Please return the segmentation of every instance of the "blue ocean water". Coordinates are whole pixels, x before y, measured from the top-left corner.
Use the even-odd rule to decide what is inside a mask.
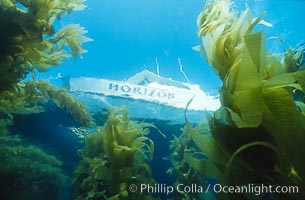
[[[156,64],[160,67],[160,75],[185,82],[185,78],[179,70],[178,57],[182,61],[183,69],[192,83],[199,84],[204,91],[214,94],[218,93],[221,82],[200,54],[191,48],[201,43],[197,36],[196,18],[204,6],[204,1],[198,0],[89,0],[85,3],[89,8],[64,17],[57,24],[57,28],[72,23],[79,24],[88,30],[87,36],[95,40],[83,45],[89,52],[84,54],[82,59],[69,59],[60,66],[37,76],[49,80],[55,79],[58,75],[77,77],[84,76],[119,80],[123,80],[144,69],[156,72]],[[16,132],[27,132],[27,137],[36,142],[41,146],[54,152],[64,161],[64,169],[67,174],[71,175],[81,158],[77,156],[77,150],[83,147],[82,139],[72,134],[68,128],[78,126],[68,114],[51,104],[45,113],[17,117],[12,130]],[[305,17],[305,1],[277,1],[249,0],[248,3],[254,16],[258,16],[262,11],[267,10],[265,20],[273,24],[272,28],[260,25],[259,28],[266,31],[267,38],[273,36],[279,36],[284,40],[284,44],[274,39],[268,40],[268,50],[280,53],[290,46],[294,47],[303,42],[305,35],[305,29],[302,22]],[[173,139],[172,134],[178,136],[183,125],[171,125],[160,120],[152,121],[163,133],[170,133],[166,139],[162,138],[154,129],[150,137],[155,143],[154,160],[150,162],[155,180],[168,185],[173,184],[176,178],[165,172],[170,167],[170,163],[162,158],[170,155],[169,141]],[[237,11],[245,8],[245,1],[239,1],[236,5]],[[68,197],[69,189],[68,187],[63,199]],[[168,198],[161,195],[163,199]]]
[[[88,9],[81,11],[72,13],[63,18],[58,25],[58,27],[68,24],[73,23],[79,24],[88,30],[88,35],[95,41],[84,44],[89,53],[83,55],[83,59],[71,59],[58,68],[53,69],[48,73],[42,75],[51,76],[56,76],[59,72],[63,75],[97,77],[101,77],[118,80],[123,80],[146,68],[156,73],[156,59],[157,57],[160,68],[160,75],[172,78],[179,81],[185,81],[184,76],[179,72],[178,58],[180,58],[185,72],[192,83],[198,84],[206,91],[214,93],[221,86],[221,82],[198,52],[194,51],[192,47],[201,44],[197,36],[197,28],[196,21],[198,15],[203,8],[205,1],[199,0],[168,0],[164,1],[160,0],[130,0],[126,1],[116,0],[112,1],[108,0],[94,1],[90,0],[86,2]],[[295,1],[283,0],[277,1],[249,0],[247,1],[235,1],[237,10],[244,10],[246,2],[249,4],[254,16],[259,16],[264,11],[268,12],[264,20],[273,24],[273,28],[258,26],[258,28],[266,30],[266,37],[279,36],[285,41],[285,45],[275,40],[269,40],[268,45],[269,49],[277,52],[282,52],[290,46],[294,47],[299,43],[304,41],[304,28],[301,24],[301,19],[304,19],[304,1]]]

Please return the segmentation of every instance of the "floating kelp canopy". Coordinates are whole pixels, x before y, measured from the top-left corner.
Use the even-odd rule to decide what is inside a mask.
[[[297,50],[289,49],[281,56],[267,52],[265,35],[263,31],[253,32],[254,27],[263,20],[265,13],[256,18],[252,16],[249,6],[238,16],[232,9],[232,2],[228,0],[207,1],[205,8],[198,17],[198,35],[202,42],[201,52],[224,83],[220,91],[222,107],[216,111],[213,116],[207,115],[210,129],[211,137],[200,133],[186,121],[186,126],[191,138],[198,147],[210,159],[202,159],[196,162],[190,161],[190,165],[195,168],[201,166],[198,170],[205,176],[217,178],[223,185],[245,185],[250,183],[276,186],[285,185],[298,186],[298,194],[260,194],[274,196],[281,195],[291,199],[300,199],[305,197],[305,144],[305,131],[304,98],[299,98],[304,96],[305,86],[304,82],[305,78],[304,66],[302,66],[303,50]],[[241,198],[236,195],[219,196],[219,199],[233,199]]]

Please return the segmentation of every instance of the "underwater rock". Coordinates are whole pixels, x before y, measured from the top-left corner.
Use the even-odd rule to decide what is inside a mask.
[[[27,199],[50,200],[58,199],[61,197],[67,177],[62,172],[61,165],[62,167],[62,162],[53,156],[48,154],[40,148],[35,146],[26,144],[23,139],[17,136],[2,135],[0,138],[0,163],[1,161],[0,170],[0,186],[1,184],[0,195],[0,199]]]

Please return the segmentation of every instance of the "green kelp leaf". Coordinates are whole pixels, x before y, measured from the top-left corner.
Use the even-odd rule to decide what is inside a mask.
[[[264,89],[274,88],[290,86],[290,85],[293,86],[297,85],[293,83],[297,82],[296,81],[292,74],[288,73],[283,73],[285,74],[281,74],[273,76],[264,83]],[[300,89],[300,87],[297,88]]]
[[[213,45],[212,48],[213,46],[212,53],[214,55],[218,55],[216,54],[224,55],[219,52],[222,52],[223,50],[223,46],[224,44],[219,42],[223,41],[221,39],[222,34],[225,29],[225,25],[223,24],[221,25],[219,25],[215,30],[212,36],[212,39],[211,44]],[[222,60],[223,58],[223,56],[214,56]],[[220,44],[220,46],[216,46],[216,45]],[[221,51],[220,50],[221,48]]]
[[[126,129],[128,130],[124,130],[120,133],[123,133],[117,136],[119,137],[116,137],[116,139],[118,143],[118,144],[123,145],[130,145],[136,138],[137,137],[141,135],[141,130],[139,129],[134,129],[130,130]]]
[[[244,37],[247,50],[252,60],[258,71],[264,66],[264,62],[267,51],[266,48],[266,42],[265,35],[263,31],[261,31],[259,32],[245,35],[245,37]]]
[[[251,89],[260,87],[262,84],[262,80],[259,76],[258,71],[256,67],[252,61],[250,56],[247,51],[248,50],[244,50],[236,59],[229,71],[224,81],[224,85],[227,90],[234,94],[234,91],[243,91]]]
[[[63,51],[57,51],[52,53],[48,53],[40,51],[34,48],[30,49],[27,49],[25,53],[28,59],[31,63],[35,69],[36,69],[40,72],[45,72],[52,68],[53,67],[58,66],[63,63],[63,61],[67,58],[69,58],[69,55]]]
[[[110,154],[109,155],[111,162],[112,168],[117,169],[121,169],[125,167],[130,165],[132,163],[133,159],[132,159],[135,153],[138,149],[134,147],[123,146],[119,146],[115,145],[113,147],[112,145],[112,150]]]
[[[93,198],[102,197],[95,194],[100,191],[105,191],[105,195],[103,195],[103,199],[107,198],[122,199],[128,198],[133,199],[140,196],[144,198],[147,194],[130,194],[130,197],[126,189],[126,185],[137,182],[137,183],[156,184],[153,182],[151,169],[148,164],[145,163],[148,156],[152,157],[154,149],[154,145],[153,141],[145,136],[148,132],[145,130],[146,125],[129,120],[128,111],[126,106],[120,107],[111,107],[109,110],[107,120],[102,128],[98,126],[95,132],[85,137],[85,147],[81,150],[83,159],[73,175],[72,182],[76,194],[72,195],[78,197],[72,199],[91,199],[89,193],[93,194]]]
[[[137,179],[141,180],[141,179],[143,180],[145,178],[152,178],[152,171],[149,165],[145,163],[141,164],[140,164],[132,168],[133,174],[137,174]]]
[[[56,0],[51,2],[54,2],[53,8],[48,12],[52,13],[52,17],[49,20],[49,22],[53,22],[56,18],[59,19],[60,19],[62,15],[71,13],[73,11],[77,11],[85,9],[87,6],[83,4],[86,0]]]
[[[213,59],[212,48],[213,50],[212,43],[212,38],[211,34],[207,33],[209,34],[207,34],[201,38],[202,42],[202,47],[205,53],[205,56],[208,63],[209,64],[211,65],[213,63]]]
[[[209,122],[211,122],[210,118],[209,120],[208,118],[210,129],[211,131],[212,129],[215,124],[215,122],[222,122],[220,123],[226,125],[231,126],[235,126],[235,125],[232,121],[231,117],[227,109],[229,107],[225,107],[223,106],[221,107],[212,114],[214,114],[214,118],[212,118],[212,120],[214,123],[214,124]],[[213,135],[212,135],[213,137],[215,136]],[[208,117],[207,114],[206,116]],[[210,117],[212,117],[211,115]]]
[[[105,165],[106,163],[107,162],[103,159],[99,157],[95,157],[91,159],[86,158],[89,164],[89,172],[93,177],[93,178],[97,180],[101,180],[105,183],[111,184],[110,183],[112,182],[111,169]]]
[[[247,33],[251,33],[251,32],[254,28],[255,26],[261,22],[267,26],[267,25],[270,26],[270,23],[267,22],[262,19],[266,16],[266,12],[264,11],[261,15],[253,20],[250,26],[247,31]]]
[[[81,45],[91,40],[85,36],[86,30],[76,25],[71,29],[72,24],[66,26],[71,31],[65,31],[65,34],[59,34],[63,37],[66,36],[67,41],[64,43],[51,42],[54,37],[56,32],[55,28],[59,22],[54,23],[55,19],[59,19],[63,13],[68,14],[74,10],[80,10],[83,6],[84,0],[38,0],[34,1],[28,0],[17,1],[7,0],[0,2],[0,29],[6,31],[2,31],[1,36],[1,71],[0,90],[6,90],[15,85],[19,80],[23,80],[30,73],[36,69],[41,72],[47,71],[50,67],[60,65],[64,59],[69,58],[71,53],[74,57],[81,57],[81,54],[86,52]],[[62,51],[65,44],[71,51],[69,54]]]
[[[228,155],[214,139],[210,138],[206,135],[201,133],[192,127],[188,121],[186,121],[186,128],[192,140],[196,145],[212,162],[215,166],[216,167],[221,171],[224,169],[226,160],[228,159]]]
[[[273,120],[269,122],[267,120],[264,124],[271,133],[280,149],[284,154],[289,162],[294,167],[296,171],[303,180],[305,180],[305,172],[304,168],[305,164],[305,148],[304,144],[305,138],[305,119],[303,115],[299,112],[298,112],[294,101],[289,92],[282,88],[274,88],[270,89],[264,90],[264,96],[265,102],[269,109],[273,115]]]
[[[258,72],[258,71],[249,54],[247,50],[245,49],[243,52],[241,59],[238,66],[237,66],[239,70],[236,82],[235,90],[238,91],[246,90],[260,87],[262,84],[262,79],[259,77]]]
[[[121,178],[120,176],[121,182],[130,182],[135,183],[135,180],[137,183],[154,184],[155,184],[155,182],[152,178],[152,171],[149,165],[145,163],[144,163],[131,167],[127,167],[122,169],[121,172]]]
[[[81,53],[86,53],[87,51],[82,48],[82,43],[86,42],[93,41],[91,38],[84,36],[88,31],[86,30],[78,24],[69,24],[58,31],[54,39],[50,40],[52,43],[57,44],[60,46],[64,46],[66,45],[70,50],[72,57],[76,58],[77,57],[81,57]]]
[[[230,6],[231,2],[229,1],[207,1],[206,4],[205,8],[199,15],[197,19],[197,25],[199,29],[198,34],[200,37],[204,35],[208,32],[213,33],[216,28],[220,25],[222,24],[226,24],[226,22],[231,20],[236,19],[235,13],[231,12],[230,11]]]
[[[30,0],[22,0],[20,1],[19,1],[24,7],[28,9],[29,13],[31,13],[31,15],[35,15],[38,18],[42,20],[42,19],[46,20],[48,16],[49,18],[51,14],[49,12],[52,7],[53,7],[54,1],[46,0],[39,0],[34,2]]]
[[[304,145],[305,137],[305,119],[294,101],[292,89],[302,87],[302,91],[305,91],[305,75],[300,72],[289,75],[280,75],[302,69],[299,63],[299,54],[293,59],[293,54],[287,55],[286,60],[280,62],[280,56],[266,53],[265,35],[261,32],[251,34],[256,25],[262,20],[264,14],[254,20],[248,8],[241,15],[240,19],[235,18],[236,12],[230,10],[230,6],[225,8],[222,6],[231,1],[212,0],[207,3],[207,7],[198,18],[198,34],[205,44],[205,52],[209,62],[213,68],[218,70],[220,78],[225,83],[221,89],[221,103],[226,112],[217,113],[221,116],[215,116],[209,120],[212,138],[205,136],[192,128],[186,119],[186,129],[192,141],[212,162],[220,171],[225,172],[221,164],[228,162],[229,173],[224,175],[227,182],[242,185],[250,181],[264,182],[281,185],[288,183],[294,183],[292,174],[296,174],[299,180],[304,180],[305,174],[305,149]],[[221,25],[226,25],[217,40],[213,40],[214,31]],[[191,162],[195,156],[191,154],[188,161],[199,170],[205,166],[198,167],[201,161]],[[266,162],[260,161],[260,155],[254,154],[257,152],[262,153]],[[229,66],[228,70],[219,70],[225,68]],[[217,47],[215,52],[213,47]]]
[[[280,61],[279,62],[280,56],[277,54],[267,54],[267,56],[265,58],[265,66],[260,72],[261,77],[265,78],[263,79],[268,79],[272,78],[272,77],[280,74],[287,73],[285,69],[285,68]]]
[[[205,154],[209,157],[213,154],[212,153],[211,151],[213,150],[211,140],[212,139],[207,136],[208,135],[202,134],[191,126],[189,122],[187,120],[186,124],[186,128],[192,139],[199,149]]]
[[[243,38],[250,26],[252,21],[252,18],[250,9],[247,7],[245,11],[242,12],[239,18],[235,20],[233,26],[232,24],[232,29],[230,33],[230,35],[233,39],[235,45],[236,44],[240,41],[242,41]]]
[[[298,127],[304,127],[304,125],[300,126],[296,126],[301,124],[299,116],[300,113],[297,111],[295,103],[292,97],[289,92],[282,88],[272,88],[270,89],[266,89],[263,91],[264,97],[265,102],[268,107],[279,124],[281,126],[287,130],[291,129],[292,130]],[[289,118],[286,117],[289,116]]]
[[[148,144],[147,145],[149,153],[149,157],[150,155],[149,159],[152,160],[153,159],[154,147],[154,142],[150,139],[146,140],[150,143]]]
[[[37,89],[35,81],[29,81],[25,82],[18,82],[15,86],[15,87],[0,93],[0,111],[3,115],[4,117],[4,114],[9,116],[13,114],[18,114],[27,115],[27,114],[43,112],[44,108],[41,106],[45,101],[48,97],[43,96]]]
[[[239,73],[239,65],[241,61],[241,57],[237,58],[231,67],[228,71],[225,77],[224,81],[224,85],[223,90],[227,90],[226,91],[222,91],[222,93],[227,92],[231,94],[233,93],[236,87],[238,78],[237,80],[237,78]]]
[[[186,116],[186,112],[188,107],[192,101],[194,97],[192,97],[187,104],[185,111],[185,123],[186,129],[190,136],[192,140],[196,145],[202,152],[203,153],[212,160],[213,164],[219,169],[224,169],[225,163],[225,154],[223,150],[221,148],[213,139],[208,137],[207,134],[202,134],[194,128],[191,125],[188,120]],[[210,118],[208,118],[208,122],[210,127],[212,127],[212,123]],[[206,115],[209,116],[207,112],[206,111]]]
[[[148,134],[148,129],[144,128],[149,124],[143,123],[137,123],[129,120],[127,106],[123,106],[121,107],[112,107],[109,111],[107,120],[103,128],[103,144],[106,155],[108,156],[111,164],[112,174],[114,182],[118,183],[123,182],[128,182],[131,180],[122,180],[123,177],[126,177],[120,171],[126,168],[130,168],[132,165],[136,166],[140,164],[146,160],[146,156],[142,156],[148,153],[151,160],[153,155],[154,149],[154,145],[153,141],[145,136]],[[137,153],[139,153],[139,157],[137,157]]]
[[[69,95],[65,89],[56,87],[43,80],[39,80],[36,84],[37,84],[36,87],[40,92],[43,96],[49,97],[58,107],[62,108],[66,108],[68,112],[72,115],[73,118],[83,126],[85,127],[89,127],[93,125],[94,123],[90,113],[85,105],[74,97]]]
[[[153,157],[154,147],[154,142],[150,139],[146,137],[142,136],[143,137],[139,137],[135,138],[135,140],[130,144],[134,147],[138,148],[138,149],[142,148],[143,150],[143,147],[146,147],[149,153],[149,157],[151,161]],[[149,143],[146,143],[147,142]]]
[[[225,106],[232,106],[232,110],[240,115],[240,117],[244,122],[249,124],[249,127],[257,127],[260,123],[262,119],[263,113],[261,109],[263,105],[262,88],[262,79],[258,76],[258,71],[249,54],[246,49],[240,56],[240,58],[237,63],[234,64],[226,78],[225,82],[225,86],[231,93],[232,102]],[[225,100],[228,101],[228,99]]]
[[[298,70],[302,69],[301,66],[303,61],[304,50],[302,49],[298,50],[290,48],[289,49],[285,51],[284,56],[282,60],[282,63],[287,73],[288,72],[294,72]]]
[[[185,123],[186,129],[194,142],[200,149],[200,150],[208,156],[212,154],[210,152],[211,148],[209,146],[210,142],[210,138],[206,135],[202,134],[198,131],[192,127],[186,116],[186,114],[188,107],[191,103],[193,100],[195,96],[193,96],[188,102],[185,109],[184,113],[185,119]],[[197,145],[196,143],[197,141],[198,143]]]
[[[230,65],[226,61],[228,53],[227,50],[229,49],[224,47],[232,46],[232,44],[227,44],[227,41],[233,41],[225,39],[229,36],[228,29],[230,29],[231,25],[236,18],[235,13],[230,12],[230,6],[231,2],[223,1],[218,1],[216,2],[210,2],[206,4],[207,8],[203,10],[197,18],[198,34],[202,41],[202,46],[204,50],[202,54],[206,57],[208,63],[213,66],[215,72],[223,79]]]
[[[264,101],[262,93],[262,89],[263,88],[260,87],[249,90],[243,91],[238,91],[234,92],[234,107],[236,107],[236,109],[240,114],[240,118],[243,122],[233,120],[237,126],[241,128],[244,127],[256,127],[260,125],[262,120],[263,114]],[[235,120],[239,120],[236,117]]]
[[[85,157],[92,158],[99,156],[104,152],[103,147],[103,140],[102,127],[97,126],[95,131],[94,133],[86,134],[84,138],[85,147],[84,145],[83,149],[78,150],[81,156],[81,157]]]
[[[219,180],[223,175],[215,166],[212,162],[213,161],[209,160],[199,159],[192,156],[191,153],[185,153],[184,157],[185,161],[186,162],[193,168],[201,174],[201,175]]]
[[[226,106],[227,111],[228,111],[231,118],[231,119],[238,128],[242,128],[251,127],[249,124],[249,122],[242,120],[240,116],[231,109],[227,107]],[[255,126],[252,127],[256,127],[256,124],[258,123],[254,122],[253,123]]]
[[[303,91],[305,91],[305,70],[301,70],[303,71],[299,71],[291,73],[291,75],[297,82],[302,88]]]

